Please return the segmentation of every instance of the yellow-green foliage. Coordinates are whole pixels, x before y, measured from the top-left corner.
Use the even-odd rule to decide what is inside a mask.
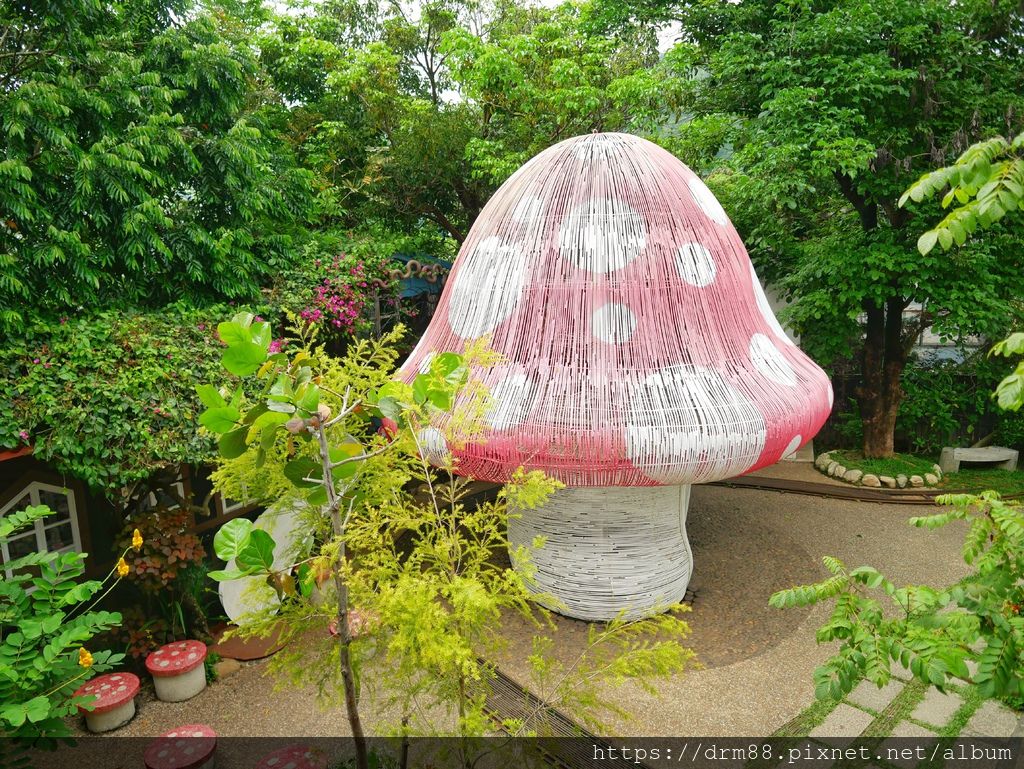
[[[306,500],[302,529],[312,534],[293,562],[261,568],[281,599],[280,608],[249,617],[242,633],[263,635],[273,630],[291,643],[270,662],[288,684],[316,686],[326,704],[341,701],[344,640],[332,636],[328,627],[345,615],[353,637],[348,647],[359,686],[378,695],[361,699],[399,715],[392,728],[403,733],[482,735],[494,730],[484,706],[496,656],[505,646],[503,623],[517,615],[538,633],[531,662],[544,703],[572,708],[589,724],[597,724],[600,711],[624,715],[605,688],[635,677],[646,687],[653,678],[682,670],[694,655],[678,643],[689,628],[672,614],[637,623],[616,622],[594,629],[580,658],[564,668],[543,652],[552,645],[542,634],[552,627],[549,614],[531,601],[531,568],[526,551],[507,554],[508,510],[540,507],[563,485],[539,472],[520,468],[494,497],[482,502],[467,500],[471,481],[429,464],[415,438],[425,425],[443,425],[450,446],[486,439],[490,394],[470,372],[499,362],[484,340],[470,345],[461,355],[442,354],[411,384],[391,380],[398,332],[379,340],[353,343],[344,359],[329,359],[311,337],[299,335],[300,350],[287,360],[268,358],[262,372],[264,397],[277,374],[265,375],[266,366],[309,367],[313,376],[295,375],[320,390],[319,405],[309,407],[294,429],[268,431],[253,420],[242,455],[224,460],[214,476],[216,487],[234,497],[254,497],[268,503],[284,498]],[[340,501],[337,507],[309,502],[313,477],[287,477],[297,458],[311,459],[302,476],[322,466],[321,437],[334,449],[354,444],[361,457],[354,472],[332,478]],[[221,529],[219,553],[239,552],[249,524],[234,522]],[[205,393],[213,405],[206,421],[229,433],[248,421],[216,422],[222,400]],[[395,421],[387,436],[374,432],[370,414]],[[345,418],[312,424],[321,405]],[[516,728],[536,732],[547,708]],[[232,327],[226,330],[242,338],[236,357],[245,358],[247,338]],[[259,340],[267,331],[254,326],[248,337]],[[257,356],[241,364],[256,372]],[[218,578],[237,578],[241,573],[218,572]],[[249,560],[260,561],[252,541]]]

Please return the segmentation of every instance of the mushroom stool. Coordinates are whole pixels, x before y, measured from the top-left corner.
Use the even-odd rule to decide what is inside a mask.
[[[168,702],[177,702],[187,700],[201,692],[206,686],[206,677],[204,663],[207,653],[207,647],[203,642],[191,640],[168,643],[149,655],[146,660],[146,668],[152,676],[158,699]]]
[[[113,673],[96,677],[74,691],[74,697],[89,696],[97,697],[92,702],[92,711],[79,704],[79,712],[84,715],[89,731],[96,733],[114,730],[124,725],[134,717],[136,711],[135,699],[140,687],[139,678],[132,673]]]
[[[214,769],[217,735],[211,727],[203,724],[191,724],[178,727],[155,739],[147,748],[144,755],[145,769]]]
[[[327,759],[323,756],[315,755],[308,746],[300,744],[294,744],[285,746],[266,755],[255,765],[254,769],[325,769],[327,765]]]

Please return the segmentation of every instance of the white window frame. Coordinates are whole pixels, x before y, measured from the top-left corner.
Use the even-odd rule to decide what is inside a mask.
[[[0,511],[0,519],[10,511],[23,509],[22,501],[26,494],[30,495],[30,505],[40,505],[40,491],[46,491],[65,496],[68,503],[68,512],[72,533],[72,544],[52,551],[48,548],[45,533],[47,528],[64,524],[64,518],[58,523],[51,522],[52,516],[48,516],[35,521],[32,526],[35,531],[37,552],[53,552],[57,553],[76,552],[83,552],[78,520],[77,501],[74,491],[66,487],[40,481],[33,481],[22,488]],[[3,572],[7,580],[13,578],[13,571],[6,567],[11,561],[7,539],[0,539],[0,551],[3,557]],[[25,537],[24,532],[18,536]]]
[[[176,490],[178,499],[185,500],[184,480],[180,478],[168,487]],[[141,512],[146,512],[155,509],[158,504],[158,500],[156,492],[150,491],[148,497],[149,507]],[[179,509],[181,506],[178,502],[165,508],[169,511]]]
[[[247,487],[243,484],[242,489],[246,494],[246,498],[240,501],[227,498],[223,493],[217,493],[221,516],[227,515],[254,506],[257,501],[247,496]]]

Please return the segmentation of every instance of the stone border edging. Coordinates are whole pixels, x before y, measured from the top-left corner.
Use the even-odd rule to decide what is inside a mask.
[[[942,478],[943,474],[938,464],[933,464],[933,472],[920,475],[910,475],[900,474],[895,477],[865,473],[858,469],[849,469],[831,457],[835,450],[819,454],[814,463],[815,468],[824,474],[851,485],[875,488],[911,488],[933,487],[938,485]]]

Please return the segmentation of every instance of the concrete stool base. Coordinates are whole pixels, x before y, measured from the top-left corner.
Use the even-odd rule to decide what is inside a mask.
[[[122,705],[102,713],[89,713],[85,715],[86,725],[90,732],[101,733],[114,730],[126,724],[135,716],[136,710],[134,698]]]
[[[174,676],[154,676],[153,681],[157,698],[166,702],[178,702],[188,700],[203,691],[206,687],[206,680],[205,667],[201,665],[187,672]]]

